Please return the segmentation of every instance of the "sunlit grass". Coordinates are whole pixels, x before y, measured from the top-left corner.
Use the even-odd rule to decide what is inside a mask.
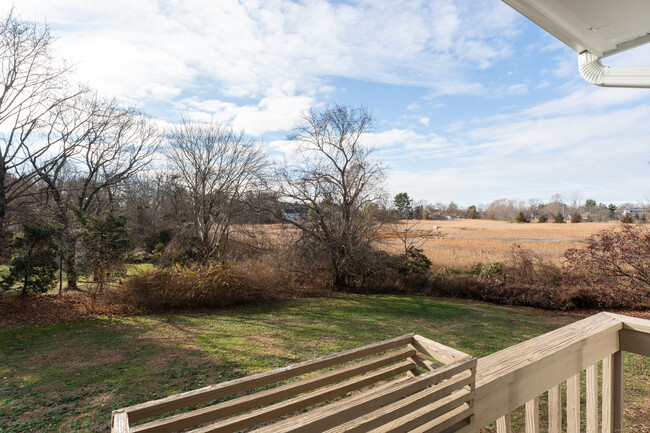
[[[411,332],[418,333],[478,357],[486,355],[574,321],[572,316],[466,302],[407,296],[379,295],[355,295],[336,298],[317,298],[196,314],[176,314],[139,316],[52,325],[20,326],[0,330],[0,432],[43,431],[77,431],[108,432],[111,410],[180,392],[356,347]],[[647,378],[648,362],[637,357],[626,360],[626,395],[633,404],[629,417],[643,416],[643,395],[650,395]]]

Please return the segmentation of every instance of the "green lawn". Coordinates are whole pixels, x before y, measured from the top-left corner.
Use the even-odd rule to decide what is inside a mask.
[[[208,313],[142,316],[44,326],[21,326],[0,331],[0,432],[46,431],[109,431],[110,410],[175,393],[355,347],[410,332],[418,333],[476,356],[480,357],[574,321],[575,317],[473,303],[417,297],[382,295],[364,296],[357,295],[335,299],[309,299]],[[648,360],[630,356],[626,365],[637,377],[628,376],[626,385],[633,399],[630,415],[634,418],[647,416],[648,374],[650,367]]]

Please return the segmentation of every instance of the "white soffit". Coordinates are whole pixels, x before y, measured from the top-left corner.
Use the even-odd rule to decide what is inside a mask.
[[[628,49],[650,42],[650,0],[502,0],[506,3],[553,35],[580,54],[586,51],[600,58],[615,54]]]

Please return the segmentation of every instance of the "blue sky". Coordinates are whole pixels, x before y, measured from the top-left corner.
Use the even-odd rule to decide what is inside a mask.
[[[391,194],[407,190],[413,198],[436,202],[454,201],[464,205],[486,203],[499,198],[549,200],[553,194],[614,203],[650,201],[650,89],[605,89],[587,85],[577,73],[577,54],[498,0],[444,0],[397,2],[385,0],[365,0],[344,2],[271,0],[137,0],[19,0],[14,5],[16,14],[25,19],[48,22],[53,32],[57,55],[74,63],[76,78],[107,94],[135,104],[164,126],[184,113],[225,123],[266,141],[272,150],[287,150],[286,135],[305,110],[331,103],[366,105],[374,114],[377,126],[368,139],[387,168],[387,188]],[[604,60],[607,65],[650,65],[650,44]]]

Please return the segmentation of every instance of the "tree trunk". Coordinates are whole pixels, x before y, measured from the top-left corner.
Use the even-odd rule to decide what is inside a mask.
[[[6,194],[7,194],[5,183],[6,177],[6,173],[4,168],[4,164],[0,159],[0,247],[5,247],[4,243],[5,237],[5,231],[6,217],[8,206]]]
[[[335,271],[334,276],[334,288],[338,290],[342,290],[346,288],[347,287],[345,275],[341,272]]]
[[[66,273],[68,280],[67,290],[78,290],[78,286],[77,282],[78,276],[76,266],[76,240],[73,236],[69,235],[66,240],[66,253],[65,257]]]
[[[32,247],[30,247],[27,252],[27,254],[24,267],[24,278],[23,287],[20,295],[23,299],[27,297],[28,293],[28,281],[29,275],[31,272],[31,263]]]

